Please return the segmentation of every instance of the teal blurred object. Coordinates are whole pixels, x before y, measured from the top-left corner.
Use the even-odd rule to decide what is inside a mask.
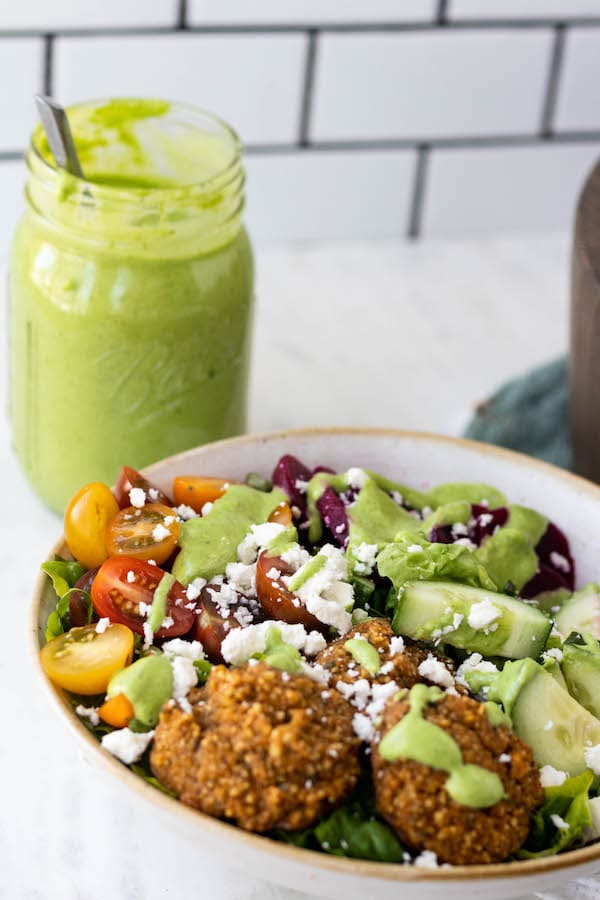
[[[568,402],[567,361],[565,357],[561,357],[505,384],[494,394],[477,408],[475,415],[464,432],[465,437],[519,451],[555,464],[564,468],[571,468],[571,454],[568,429]]]

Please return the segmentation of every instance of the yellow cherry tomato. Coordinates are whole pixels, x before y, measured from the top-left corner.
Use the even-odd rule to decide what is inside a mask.
[[[293,517],[289,504],[284,501],[282,501],[273,511],[269,517],[268,522],[280,524],[284,526],[290,526],[293,522]]]
[[[40,663],[47,676],[59,686],[74,693],[89,695],[104,693],[113,674],[130,663],[133,655],[134,634],[128,627],[120,624],[111,624],[101,633],[97,632],[95,623],[86,626],[73,628],[48,642],[40,651]]]
[[[174,478],[173,487],[173,494],[176,505],[184,504],[189,506],[200,514],[203,506],[208,502],[214,502],[226,492],[228,484],[233,483],[221,478],[206,476],[179,476]]]
[[[119,513],[118,503],[109,488],[104,483],[94,482],[83,487],[72,497],[65,511],[64,524],[65,538],[70,551],[76,559],[89,568],[99,566],[108,556],[106,548],[106,531],[108,523]]]

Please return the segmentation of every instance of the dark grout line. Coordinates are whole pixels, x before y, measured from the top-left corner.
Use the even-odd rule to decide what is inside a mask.
[[[299,124],[298,139],[298,144],[302,147],[306,147],[309,143],[309,139],[314,88],[314,80],[317,49],[317,31],[311,30],[308,36],[306,51]]]
[[[435,19],[438,26],[445,26],[448,22],[448,12],[449,0],[438,0],[438,4]]]
[[[564,24],[558,24],[554,30],[554,38],[549,68],[540,127],[540,131],[543,136],[548,136],[552,135],[560,79],[563,68],[564,52],[566,30]]]
[[[427,144],[423,144],[418,147],[415,165],[415,170],[407,233],[407,237],[414,239],[420,238],[421,233],[427,176],[430,153],[430,148]]]
[[[275,23],[269,24],[251,23],[231,25],[221,24],[200,26],[187,24],[187,8],[185,0],[179,0],[179,12],[180,20],[176,25],[136,26],[76,27],[57,28],[52,31],[53,36],[78,37],[92,37],[168,35],[177,33],[184,29],[187,34],[231,34],[235,35],[254,34],[262,35],[277,34],[307,34],[311,32],[344,33],[360,34],[367,33],[436,31],[441,29],[455,31],[510,29],[520,30],[557,28],[558,26],[600,28],[600,16],[574,17],[471,19],[459,19],[446,18],[442,22],[429,20],[405,22],[396,20],[371,22],[322,22],[309,25],[302,23]],[[44,37],[48,32],[42,29],[0,29],[0,39],[32,37]],[[438,14],[444,7],[444,0],[439,0]],[[181,24],[182,9],[185,25]]]
[[[46,34],[44,37],[43,62],[42,89],[43,94],[47,96],[52,96],[54,80],[54,54],[55,34]]]
[[[177,7],[177,13],[176,26],[177,30],[186,30],[188,26],[188,15],[187,0],[178,0]]]

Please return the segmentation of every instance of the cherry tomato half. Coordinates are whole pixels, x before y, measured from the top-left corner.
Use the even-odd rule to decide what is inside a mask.
[[[165,562],[177,546],[179,535],[179,524],[175,510],[158,503],[146,505],[142,508],[128,507],[119,511],[109,524],[106,531],[106,548],[109,556],[123,555],[144,560],[153,560],[159,564]]]
[[[159,488],[154,485],[136,470],[128,466],[124,466],[121,471],[118,478],[115,490],[115,495],[120,508],[123,509],[131,505],[130,492],[133,488],[139,488],[145,491],[146,497],[148,503],[159,503],[169,506],[173,505],[171,499]]]
[[[48,642],[40,651],[40,663],[47,676],[62,688],[75,693],[91,695],[105,692],[112,675],[127,665],[132,660],[134,637],[132,631],[121,624],[112,624],[102,633],[97,633],[94,623],[83,627],[76,627]]]
[[[284,526],[290,526],[293,522],[293,518],[291,509],[289,504],[283,501],[275,508],[269,517],[268,522],[280,524]]]
[[[103,483],[93,482],[80,489],[72,498],[66,508],[64,519],[65,539],[70,551],[76,559],[89,568],[100,565],[108,555],[105,542],[106,529],[109,522],[117,515],[119,508],[116,500],[109,488]]]
[[[267,551],[263,551],[258,558],[256,570],[256,589],[259,601],[267,617],[293,624],[301,624],[309,630],[327,631],[328,627],[311,614],[296,596],[289,591],[282,580],[282,576],[293,574],[294,569],[279,557],[269,556]]]
[[[173,489],[174,498],[177,505],[184,504],[194,509],[197,513],[201,513],[203,505],[208,502],[214,502],[224,494],[230,482],[222,478],[195,476],[179,476],[174,479]]]
[[[221,653],[221,643],[232,629],[241,627],[241,623],[235,618],[235,613],[243,604],[227,604],[229,616],[223,617],[212,594],[218,594],[221,589],[221,585],[208,583],[202,590],[198,603],[201,612],[196,618],[193,630],[193,638],[200,641],[209,660],[216,664],[225,662]],[[255,616],[254,621],[258,620]]]
[[[134,710],[133,706],[127,697],[123,694],[119,693],[102,704],[98,710],[99,717],[106,723],[115,728],[124,728],[134,716]]]
[[[154,591],[165,573],[159,568],[136,558],[117,556],[108,559],[100,568],[92,585],[92,600],[94,608],[100,617],[108,617],[111,621],[124,624],[138,634],[143,634],[143,628],[146,618],[140,611],[139,606],[141,602],[150,605],[153,600]],[[170,638],[183,635],[190,630],[196,618],[195,608],[188,599],[184,588],[177,580],[171,588],[167,597],[166,616],[173,619],[173,624],[166,628],[161,628],[154,634],[159,638]]]

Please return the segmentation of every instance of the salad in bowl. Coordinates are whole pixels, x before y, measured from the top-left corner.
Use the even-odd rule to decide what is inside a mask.
[[[42,564],[56,591],[55,606],[47,618],[39,662],[50,680],[68,693],[74,712],[108,752],[155,788],[197,811],[275,840],[325,854],[419,869],[482,865],[552,856],[600,838],[600,590],[594,582],[575,590],[576,561],[565,532],[542,512],[516,503],[488,483],[457,482],[428,485],[400,482],[363,466],[310,465],[287,452],[268,471],[233,479],[227,471],[176,475],[168,488],[125,466],[114,491],[97,482],[81,488],[65,512],[66,553]]]

